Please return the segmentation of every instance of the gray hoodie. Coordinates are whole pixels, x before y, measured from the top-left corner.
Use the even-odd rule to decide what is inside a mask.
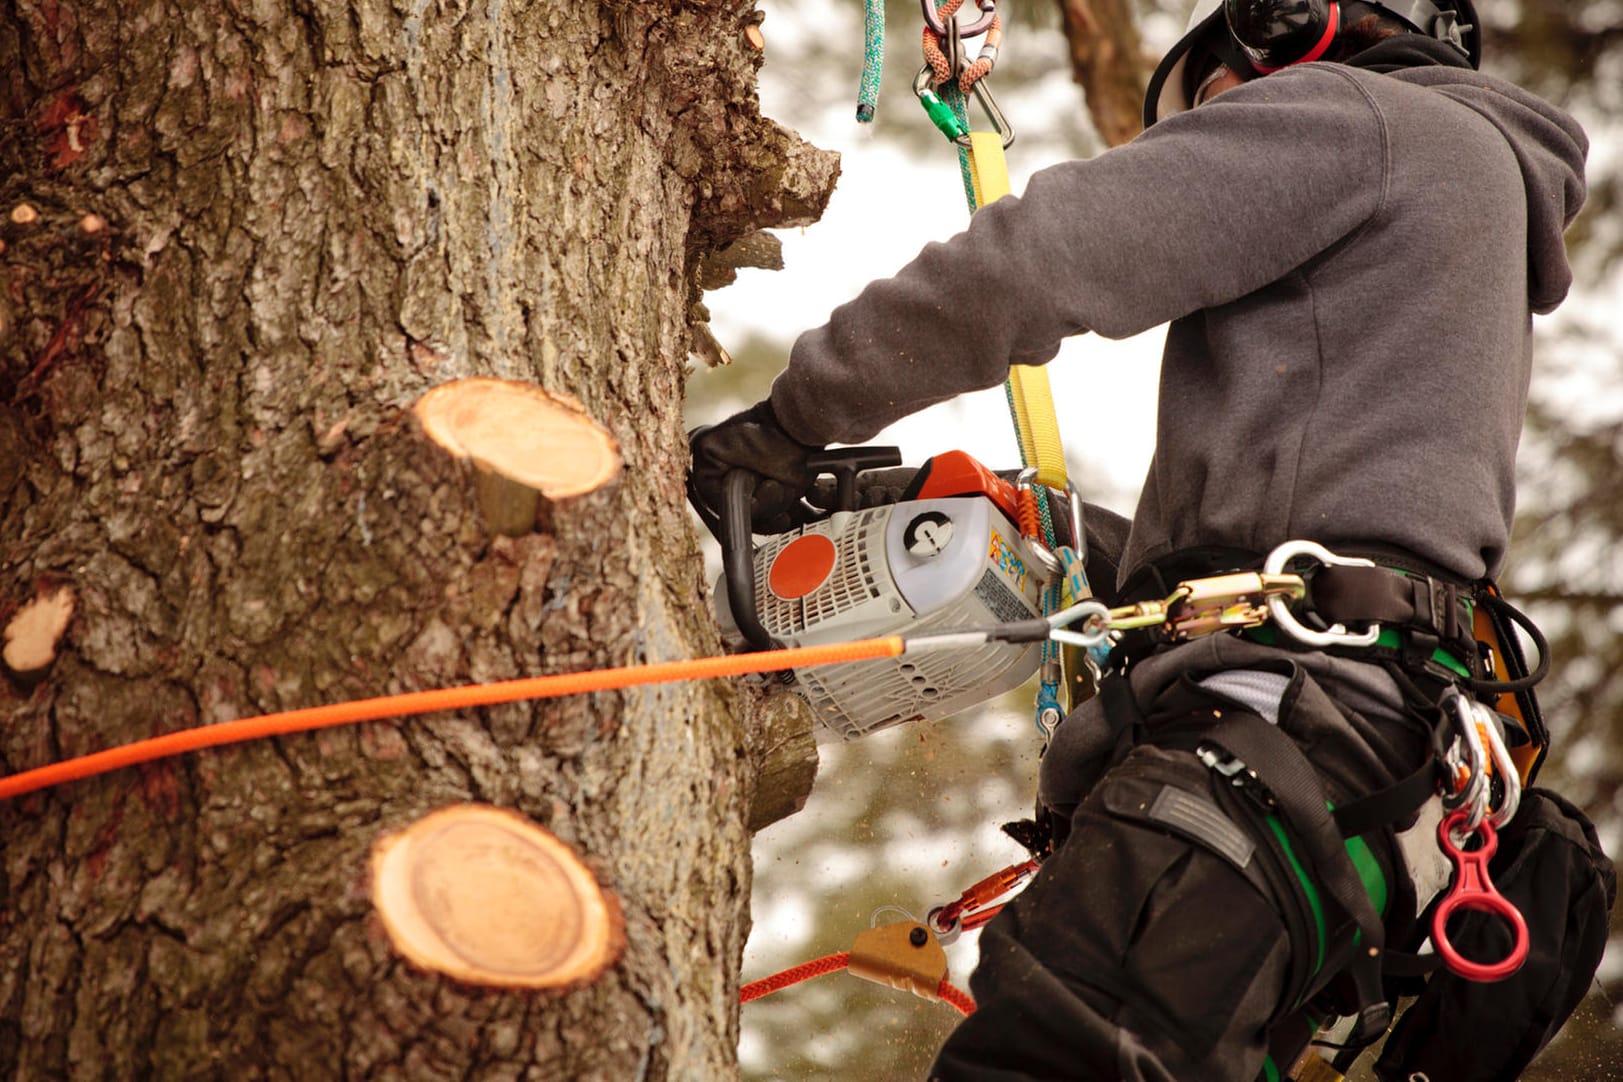
[[[1010,363],[1043,364],[1064,337],[1086,331],[1124,338],[1170,320],[1160,378],[1157,445],[1122,561],[1123,573],[1169,552],[1210,544],[1263,552],[1290,538],[1403,548],[1467,579],[1499,571],[1514,507],[1514,462],[1530,376],[1531,314],[1552,311],[1572,282],[1561,235],[1582,203],[1585,136],[1571,117],[1510,83],[1465,69],[1426,66],[1387,74],[1331,63],[1308,63],[1238,86],[1197,109],[1162,120],[1129,145],[1035,174],[1025,192],[981,209],[965,233],[927,248],[896,276],[875,282],[798,341],[770,396],[783,427],[805,443],[860,442],[898,418],[961,393],[1001,383]],[[1062,428],[1078,434],[1109,402],[1059,402]]]

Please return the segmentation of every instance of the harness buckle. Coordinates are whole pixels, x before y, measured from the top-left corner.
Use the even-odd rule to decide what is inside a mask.
[[[1267,607],[1274,621],[1287,636],[1305,645],[1323,648],[1336,646],[1369,647],[1377,643],[1380,633],[1380,625],[1374,622],[1364,632],[1351,632],[1342,624],[1334,624],[1322,631],[1308,628],[1291,612],[1286,598],[1274,595],[1267,598]],[[1268,554],[1263,567],[1264,574],[1280,575],[1294,557],[1307,557],[1329,566],[1376,567],[1373,560],[1338,556],[1317,543],[1303,540],[1286,541]]]

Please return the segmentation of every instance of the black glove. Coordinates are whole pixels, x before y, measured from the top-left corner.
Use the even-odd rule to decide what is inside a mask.
[[[755,475],[751,512],[752,529],[759,533],[781,533],[806,520],[807,512],[800,499],[815,482],[815,474],[808,464],[808,457],[822,448],[801,443],[783,430],[766,400],[715,425],[698,428],[689,434],[692,465],[689,481],[689,495],[702,516],[713,525],[724,510],[724,480],[731,471],[742,468]]]

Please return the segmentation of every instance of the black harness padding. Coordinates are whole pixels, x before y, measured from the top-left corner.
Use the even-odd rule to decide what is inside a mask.
[[[1467,660],[1474,656],[1468,590],[1434,577],[1404,573],[1381,567],[1326,565],[1313,572],[1310,589],[1313,611],[1330,623],[1374,622],[1418,630],[1438,637],[1444,644],[1454,644]]]
[[[1381,1037],[1391,1022],[1391,1010],[1381,986],[1381,964],[1385,938],[1385,926],[1345,848],[1345,839],[1329,809],[1317,772],[1295,741],[1276,725],[1249,711],[1227,709],[1197,718],[1199,743],[1216,745],[1243,763],[1273,798],[1276,810],[1305,851],[1320,886],[1357,927],[1361,938],[1346,969],[1358,1000],[1358,1021],[1348,1043],[1367,1044]]]

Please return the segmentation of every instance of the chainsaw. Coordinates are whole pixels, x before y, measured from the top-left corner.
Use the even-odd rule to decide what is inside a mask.
[[[947,452],[926,461],[894,501],[862,507],[862,474],[901,463],[895,447],[855,447],[818,452],[809,462],[815,472],[835,477],[830,507],[802,501],[802,524],[754,543],[749,508],[757,474],[735,469],[724,480],[724,505],[717,515],[699,511],[722,546],[723,570],[714,590],[716,614],[729,650],[738,651],[821,645],[859,639],[1005,623],[1041,617],[1042,566],[1018,527],[1017,488],[962,451]],[[1020,686],[1040,668],[1042,644],[995,642],[972,647],[792,671],[787,680],[817,713],[820,740],[849,740],[909,721],[942,719]]]

